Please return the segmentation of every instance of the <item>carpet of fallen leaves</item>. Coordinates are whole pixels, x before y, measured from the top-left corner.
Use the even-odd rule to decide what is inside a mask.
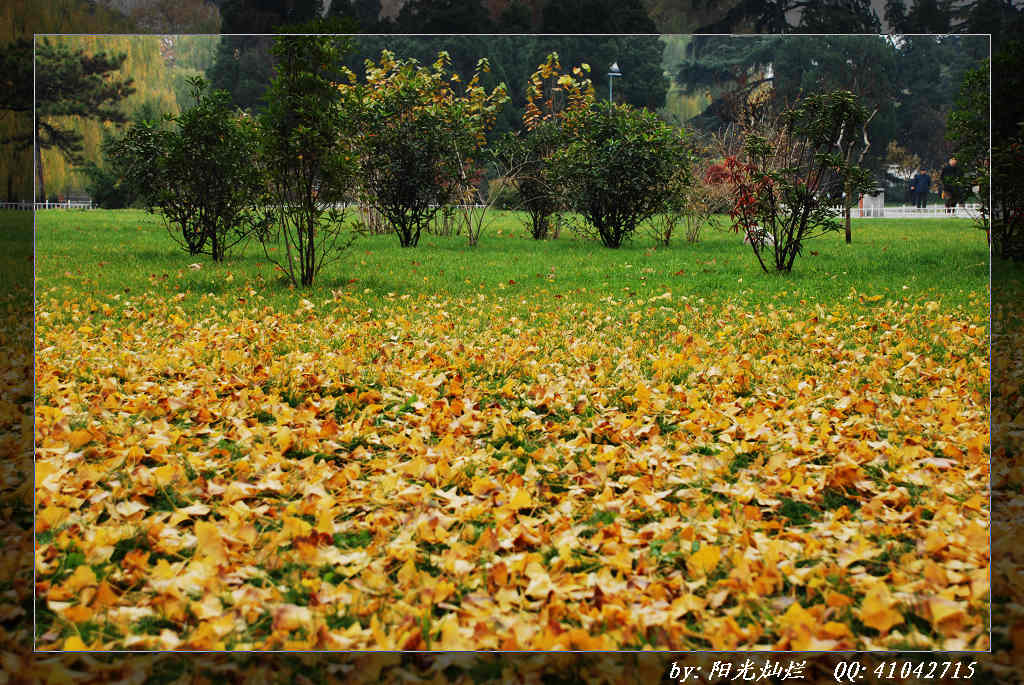
[[[993,275],[992,348],[992,452],[992,536],[993,557],[992,582],[993,670],[1002,682],[1024,682],[1024,554],[1021,550],[1021,541],[1024,537],[1024,314],[1021,310],[1024,288],[1019,269],[1007,271]]]
[[[394,297],[377,312],[344,294],[282,313],[260,303],[260,294],[205,296],[194,314],[155,296],[79,298],[53,288],[37,297],[35,434],[37,649],[765,649],[987,649],[989,645],[989,427],[987,302],[972,317],[928,303],[876,302],[855,294],[830,308],[705,306],[669,293],[650,299],[513,308],[499,298]]]

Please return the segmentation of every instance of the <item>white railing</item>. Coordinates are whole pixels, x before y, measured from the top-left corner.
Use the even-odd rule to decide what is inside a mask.
[[[59,202],[6,202],[0,203],[0,209],[30,210],[55,209],[83,209],[87,210],[93,208],[93,204],[91,200],[87,201],[68,201]]]
[[[487,205],[478,203],[476,204],[456,204],[444,205],[459,209],[468,208],[474,208],[479,209],[488,207],[491,205]],[[335,203],[332,207],[336,209],[345,209],[358,208],[362,206],[357,203]],[[430,204],[430,208],[439,208],[439,205],[435,204]]]
[[[955,207],[950,210],[939,204],[933,204],[921,209],[910,206],[888,207],[851,207],[851,218],[967,218],[974,219],[979,217],[981,207],[977,204],[968,204]],[[0,209],[32,210],[57,209],[93,209],[92,201],[68,201],[61,202],[0,202]],[[336,208],[350,208],[353,204],[338,204]],[[832,207],[837,212],[842,215],[842,207]],[[486,205],[466,205],[467,207],[481,208]],[[452,205],[458,207],[463,205]]]
[[[924,209],[911,206],[887,207],[851,207],[851,218],[965,218],[976,219],[980,215],[981,205],[971,203],[948,209],[940,204],[927,205]],[[832,209],[842,215],[843,207],[833,207]]]

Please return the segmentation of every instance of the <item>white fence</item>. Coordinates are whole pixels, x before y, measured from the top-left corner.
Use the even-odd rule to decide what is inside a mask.
[[[910,206],[888,207],[881,206],[875,207],[851,207],[851,218],[964,218],[977,219],[980,214],[980,204],[967,204],[948,209],[940,204],[934,204],[921,208]],[[836,211],[842,216],[842,207],[832,207]]]
[[[94,208],[91,200],[87,201],[69,201],[61,202],[6,202],[0,203],[0,209],[30,210],[53,209],[82,209],[86,210]]]
[[[952,218],[950,217],[977,219],[980,214],[980,204],[967,204],[948,209],[938,203],[922,208],[909,206],[889,207],[878,206],[874,207],[851,207],[851,217],[856,218]],[[0,202],[0,209],[30,210],[59,209],[93,209],[93,202],[89,201],[40,202]],[[836,212],[842,213],[842,207],[832,207]],[[347,208],[353,205],[336,205],[337,208]],[[470,207],[481,208],[485,205],[466,205]]]

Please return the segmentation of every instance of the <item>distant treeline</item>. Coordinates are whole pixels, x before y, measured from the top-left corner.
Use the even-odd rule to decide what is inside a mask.
[[[615,99],[658,110],[665,120],[711,128],[727,123],[734,99],[771,64],[773,86],[781,102],[810,87],[841,85],[842,62],[834,59],[845,47],[786,40],[725,47],[713,37],[652,37],[657,32],[769,33],[821,32],[825,28],[876,32],[891,28],[903,33],[993,33],[993,51],[1011,42],[1024,26],[1024,11],[1005,0],[939,3],[922,0],[889,0],[881,17],[867,1],[828,0],[801,12],[797,0],[714,3],[676,3],[653,0],[487,0],[463,3],[445,0],[14,0],[0,6],[1,41],[29,37],[34,33],[271,33],[286,31],[398,34],[361,36],[347,62],[358,73],[364,58],[377,56],[385,46],[404,56],[431,62],[439,49],[448,49],[460,72],[468,72],[479,57],[488,56],[493,67],[487,86],[504,80],[512,98],[494,129],[498,134],[516,127],[521,119],[525,78],[541,56],[555,49],[566,63],[588,62],[596,88],[607,95],[607,66],[616,61],[624,74],[614,82]],[[895,140],[931,165],[948,151],[943,126],[962,74],[987,52],[983,39],[936,40],[916,37],[879,61],[869,56],[873,76],[866,80],[862,69],[850,70],[885,108],[872,122],[872,165],[878,168],[889,141]],[[136,92],[122,103],[131,119],[177,112],[186,104],[184,80],[200,73],[230,92],[236,105],[258,110],[273,67],[266,40],[229,36],[221,38],[64,38],[128,54],[123,70],[135,83]],[[13,200],[30,197],[31,152],[23,146],[5,144],[0,152],[0,193]],[[45,152],[48,193],[65,195],[81,191],[82,177],[56,150]],[[85,145],[85,157],[95,160],[105,130],[114,131],[114,124],[76,123]],[[18,112],[0,117],[0,139],[31,136],[30,114]],[[649,34],[614,36],[473,35],[483,33],[576,33],[583,32]],[[1014,73],[994,81],[993,88],[1011,93],[1021,75]],[[878,85],[905,83],[895,97],[879,92]],[[1018,111],[996,112],[1009,123],[1020,119]],[[464,35],[427,38],[410,33],[448,33]],[[811,69],[815,52],[825,58]]]

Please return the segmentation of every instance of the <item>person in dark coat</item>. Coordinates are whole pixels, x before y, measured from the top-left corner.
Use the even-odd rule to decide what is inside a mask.
[[[961,170],[957,165],[957,158],[950,158],[949,162],[942,170],[940,174],[940,179],[942,186],[942,194],[945,201],[946,212],[951,213],[955,211],[955,205],[963,203],[963,178]]]
[[[911,185],[913,190],[912,203],[915,207],[924,209],[926,206],[931,182],[931,178],[927,171],[922,169],[917,172],[912,180]]]

